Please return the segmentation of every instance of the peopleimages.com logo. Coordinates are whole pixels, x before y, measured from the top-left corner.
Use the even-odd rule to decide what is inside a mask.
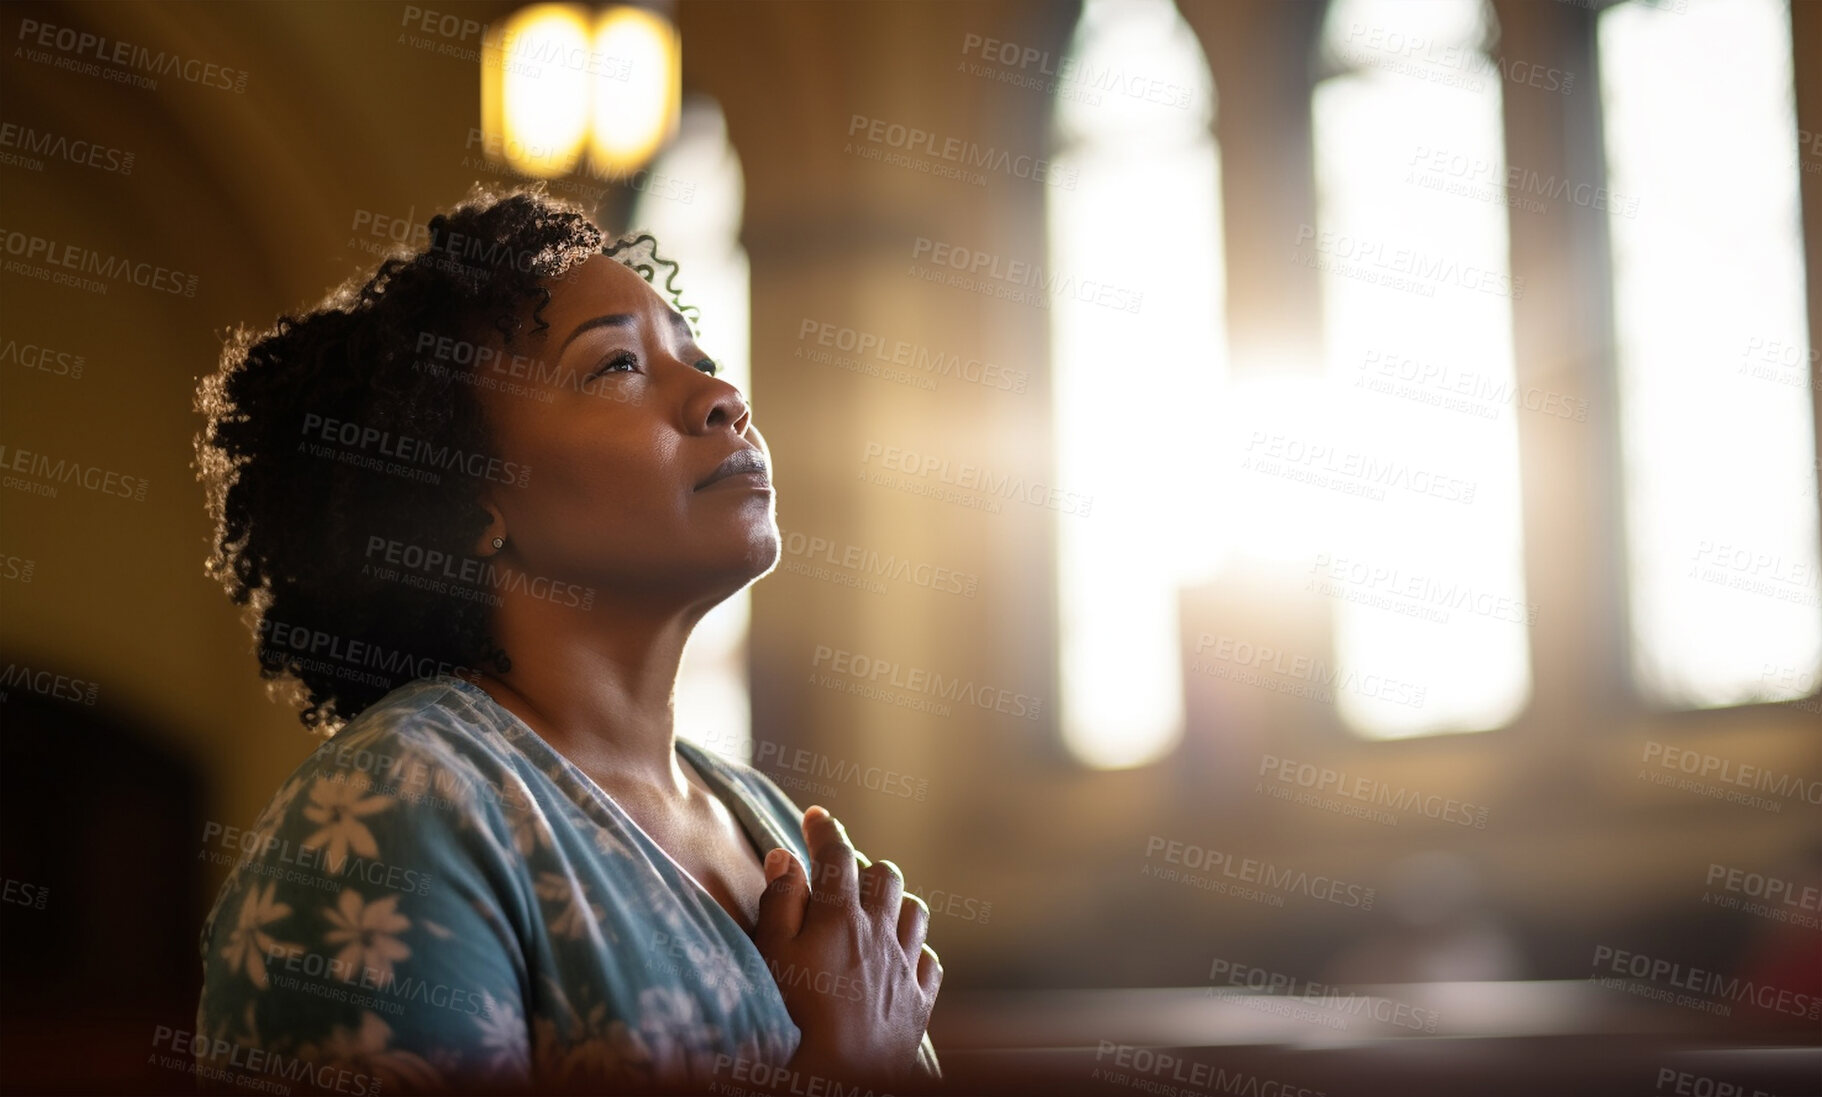
[[[440,472],[454,472],[474,478],[523,487],[529,482],[530,467],[483,453],[435,443],[356,422],[337,419],[310,412],[303,416],[301,432],[314,456],[333,458],[349,464],[432,483],[440,481]]]

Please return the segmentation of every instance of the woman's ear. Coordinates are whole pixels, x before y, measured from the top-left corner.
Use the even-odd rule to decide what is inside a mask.
[[[483,499],[480,504],[487,513],[489,521],[478,536],[472,547],[473,553],[478,557],[486,558],[494,555],[503,548],[507,535],[505,520],[500,508],[491,499]]]

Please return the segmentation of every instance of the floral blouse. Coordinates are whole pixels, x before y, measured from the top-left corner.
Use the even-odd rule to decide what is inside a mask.
[[[408,682],[368,708],[297,768],[249,831],[211,826],[213,847],[239,855],[202,929],[203,989],[191,1044],[198,1076],[244,1090],[324,1091],[349,1094],[488,1089],[620,1089],[681,1085],[734,1091],[777,1075],[801,1039],[765,962],[743,928],[595,783],[476,685],[451,674]],[[679,739],[676,747],[726,803],[760,853],[781,845],[809,864],[796,805],[765,776]],[[927,1035],[917,1060],[926,1077],[940,1074]]]

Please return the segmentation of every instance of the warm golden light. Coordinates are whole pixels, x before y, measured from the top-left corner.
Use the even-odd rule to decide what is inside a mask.
[[[681,84],[680,42],[675,27],[661,15],[648,10],[624,6],[609,8],[601,15],[594,34],[594,53],[602,62],[602,70],[593,82],[591,159],[597,171],[632,171],[644,166],[675,133],[678,121]]]
[[[586,142],[596,172],[629,172],[643,167],[676,132],[681,92],[680,42],[675,27],[659,13],[627,6],[611,6],[592,19],[586,8],[561,4],[537,4],[517,12],[505,22],[485,53],[482,75],[482,126],[487,154],[526,175],[549,178],[574,171]]]
[[[538,4],[523,9],[508,19],[484,56],[482,71],[482,113],[485,147],[489,158],[506,161],[519,173],[536,177],[555,177],[573,170],[587,136],[589,117],[588,83],[594,78],[587,18],[584,9],[562,4]]]

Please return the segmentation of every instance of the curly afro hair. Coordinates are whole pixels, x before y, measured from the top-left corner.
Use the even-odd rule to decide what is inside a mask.
[[[466,576],[493,571],[471,559],[471,547],[487,524],[474,464],[495,469],[476,388],[493,331],[511,351],[529,301],[533,330],[544,332],[551,285],[592,254],[610,255],[661,288],[693,324],[696,313],[679,299],[676,264],[657,255],[655,240],[645,233],[610,240],[579,207],[547,195],[543,182],[503,190],[476,183],[461,203],[417,231],[422,250],[387,257],[371,276],[350,279],[301,316],[284,315],[262,332],[240,326],[227,334],[218,372],[200,382],[194,406],[207,422],[195,438],[196,466],[215,524],[205,568],[249,614],[262,677],[288,692],[306,728],[329,734],[394,688],[420,676],[510,669],[490,633],[493,598],[485,587],[419,581],[371,560],[375,544],[406,545],[415,558],[455,562]],[[468,352],[434,355],[423,348],[453,346]]]

